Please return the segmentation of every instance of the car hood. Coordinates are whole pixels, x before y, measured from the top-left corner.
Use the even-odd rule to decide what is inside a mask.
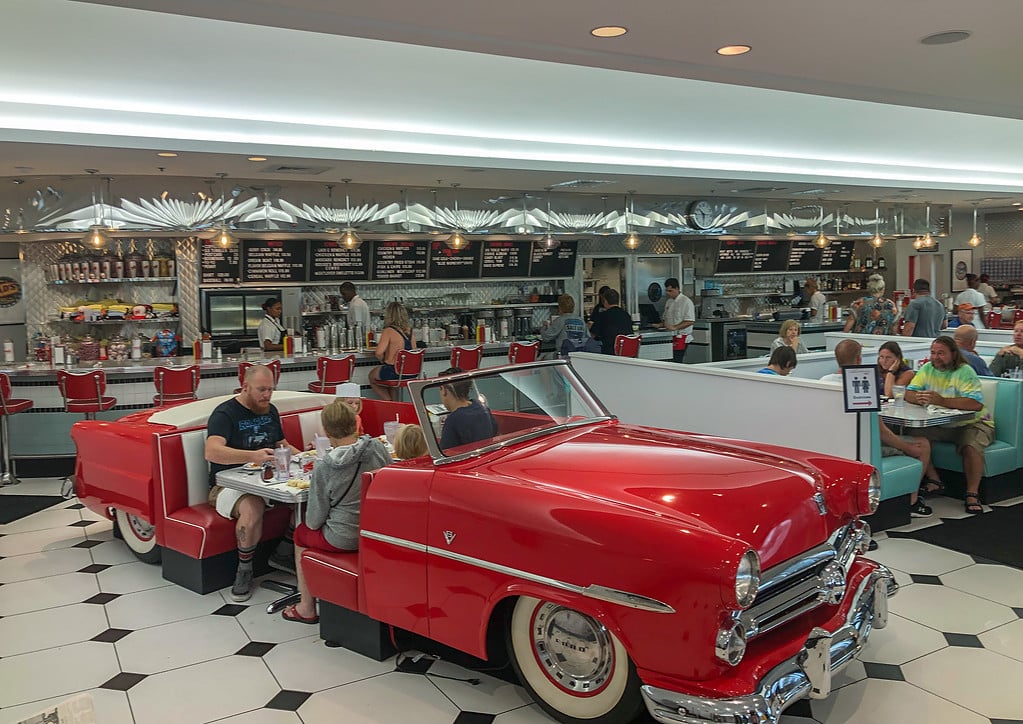
[[[563,432],[517,449],[488,465],[494,474],[521,479],[523,484],[548,486],[561,492],[605,499],[610,503],[746,542],[757,550],[765,567],[824,542],[836,521],[823,514],[814,497],[827,483],[816,468],[805,462],[750,448],[750,443],[609,422]]]

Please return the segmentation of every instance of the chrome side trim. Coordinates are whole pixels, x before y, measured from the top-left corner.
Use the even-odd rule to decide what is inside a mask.
[[[361,530],[360,536],[387,544],[463,563],[470,566],[503,574],[537,583],[554,588],[571,592],[590,598],[609,602],[637,609],[660,613],[670,614],[676,612],[671,606],[657,600],[638,594],[593,584],[584,587],[454,552],[371,531]]]
[[[893,574],[881,565],[865,577],[856,589],[845,623],[832,632],[817,628],[811,632],[802,651],[778,665],[766,674],[752,694],[728,699],[717,699],[693,696],[647,685],[641,687],[642,696],[651,716],[662,724],[776,724],[785,709],[797,700],[809,696],[824,695],[830,686],[831,677],[845,667],[864,646],[875,623],[882,624],[888,597],[898,591]]]

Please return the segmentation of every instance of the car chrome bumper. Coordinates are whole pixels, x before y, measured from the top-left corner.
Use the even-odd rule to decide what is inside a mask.
[[[825,698],[830,694],[832,676],[843,669],[861,650],[873,628],[884,628],[887,623],[888,609],[887,600],[899,590],[892,574],[886,567],[878,565],[877,569],[866,575],[857,588],[845,624],[832,633],[818,627],[813,630],[801,652],[778,665],[766,674],[754,694],[728,699],[717,699],[691,696],[651,686],[642,686],[642,695],[652,717],[663,724],[764,724],[777,722],[783,711],[796,700],[806,697]]]

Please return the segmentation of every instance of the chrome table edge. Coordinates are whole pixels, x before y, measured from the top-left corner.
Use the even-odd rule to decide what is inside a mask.
[[[872,628],[884,628],[887,622],[887,599],[897,593],[898,587],[893,575],[886,567],[878,564],[878,568],[865,576],[854,593],[854,602],[843,625],[833,632],[817,629],[810,633],[805,647],[797,654],[776,666],[763,677],[755,693],[745,696],[723,699],[691,696],[647,685],[640,687],[643,699],[653,719],[662,724],[775,724],[786,707],[803,697],[822,698],[829,694],[831,676],[840,671],[860,652]],[[821,666],[822,643],[825,664]]]

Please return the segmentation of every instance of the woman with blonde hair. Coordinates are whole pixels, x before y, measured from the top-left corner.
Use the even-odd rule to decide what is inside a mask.
[[[860,334],[895,335],[895,322],[898,315],[898,311],[894,302],[884,297],[885,285],[884,278],[878,274],[872,274],[867,281],[867,291],[871,294],[853,302],[851,306],[851,312],[845,324],[844,331]]]
[[[403,460],[415,458],[426,454],[428,450],[422,427],[416,424],[407,424],[401,426],[395,436],[394,443],[394,453],[396,458]]]
[[[800,325],[798,321],[794,320],[786,320],[781,323],[779,333],[779,337],[774,340],[771,345],[771,350],[786,346],[791,347],[796,354],[808,353],[808,350],[802,342],[800,338]]]
[[[415,348],[415,339],[407,308],[399,302],[395,301],[388,304],[384,313],[384,328],[379,337],[375,350],[375,356],[383,363],[369,372],[369,379],[371,387],[382,400],[393,401],[391,388],[385,385],[380,385],[379,381],[395,381],[399,379],[394,366],[400,349],[411,350]]]

